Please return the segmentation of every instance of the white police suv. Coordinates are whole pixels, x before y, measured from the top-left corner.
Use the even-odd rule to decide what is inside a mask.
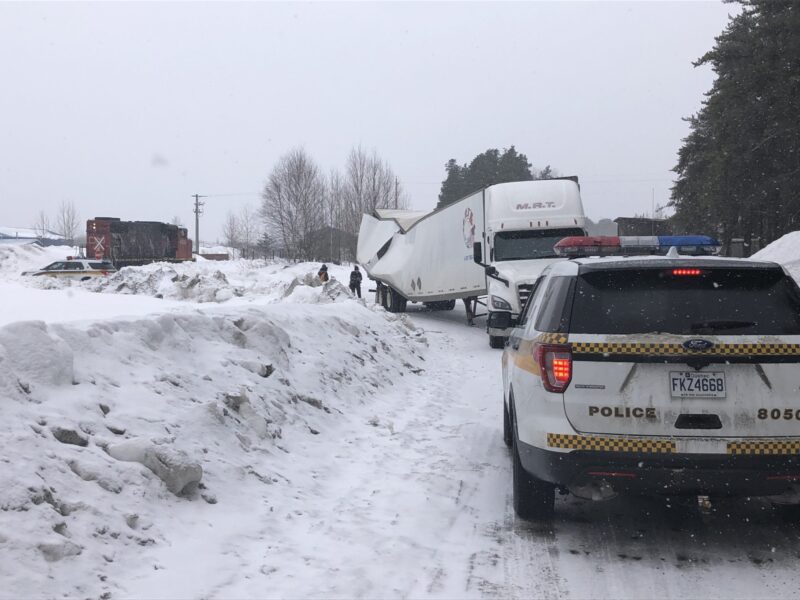
[[[22,275],[27,276],[38,276],[85,281],[95,277],[107,276],[116,272],[116,269],[111,262],[104,260],[91,260],[69,256],[65,260],[52,263],[36,271],[23,272]]]
[[[503,353],[505,442],[512,449],[514,508],[521,518],[546,519],[552,515],[556,489],[587,498],[602,499],[623,492],[737,496],[772,496],[792,494],[800,481],[800,289],[778,264],[709,256],[719,245],[709,237],[694,236],[650,238],[566,238],[555,246],[559,253],[572,259],[550,265],[538,280]]]

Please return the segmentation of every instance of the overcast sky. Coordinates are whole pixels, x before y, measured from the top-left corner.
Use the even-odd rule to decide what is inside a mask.
[[[417,209],[433,208],[449,157],[465,162],[490,147],[516,146],[538,168],[550,164],[561,173],[580,176],[585,209],[593,219],[650,212],[653,188],[657,205],[667,203],[677,151],[688,129],[681,119],[697,111],[714,75],[708,67],[695,68],[690,64],[710,48],[737,7],[716,2],[548,3],[398,3],[300,4],[252,3],[0,4],[0,226],[31,227],[39,210],[54,214],[61,200],[73,200],[82,218],[113,216],[136,220],[169,220],[176,215],[193,228],[192,193],[221,196],[208,198],[200,232],[202,240],[218,239],[226,211],[259,202],[258,193],[275,161],[287,150],[301,144],[325,170],[342,166],[351,147],[359,143],[388,159]]]

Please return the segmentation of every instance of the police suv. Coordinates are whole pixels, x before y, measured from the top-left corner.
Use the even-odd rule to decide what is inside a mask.
[[[95,277],[107,276],[116,272],[116,269],[111,262],[104,260],[91,260],[69,256],[65,260],[52,263],[39,270],[23,272],[22,276],[36,276],[85,281]]]
[[[504,437],[513,454],[513,491],[515,512],[524,519],[547,519],[553,514],[555,489],[587,498],[602,499],[624,492],[737,496],[790,496],[800,480],[800,290],[792,278],[778,264],[712,256],[719,247],[715,240],[702,236],[665,236],[649,238],[567,238],[556,244],[556,252],[571,259],[552,264],[540,276],[502,356],[504,392]]]

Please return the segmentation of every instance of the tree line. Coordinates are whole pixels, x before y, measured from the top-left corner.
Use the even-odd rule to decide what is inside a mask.
[[[743,11],[732,18],[712,49],[694,64],[711,66],[717,77],[699,112],[688,118],[690,131],[678,153],[677,179],[672,191],[670,205],[675,209],[674,222],[677,230],[683,232],[695,231],[700,227],[719,236],[726,248],[734,238],[742,238],[751,249],[761,247],[790,231],[800,229],[800,3],[796,0],[739,0]]]
[[[513,145],[502,151],[491,148],[473,158],[469,163],[459,164],[456,159],[450,159],[445,165],[446,177],[442,184],[437,209],[445,206],[490,185],[507,182],[554,178],[559,175],[548,165],[542,170],[534,169],[525,154],[519,153]]]
[[[227,245],[241,250],[244,257],[273,254],[295,259],[335,261],[354,261],[358,234],[362,215],[371,213],[377,208],[407,208],[408,198],[398,178],[387,161],[379,156],[375,150],[369,151],[358,145],[350,151],[343,170],[333,169],[326,173],[303,148],[292,149],[280,158],[270,172],[262,190],[260,206],[256,212],[246,206],[239,214],[229,212],[222,230]]]

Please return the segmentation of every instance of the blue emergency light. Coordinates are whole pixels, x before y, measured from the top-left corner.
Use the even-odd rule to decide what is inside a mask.
[[[696,235],[684,236],[593,236],[581,237],[575,236],[562,239],[553,247],[557,255],[567,257],[645,255],[666,255],[673,246],[680,255],[704,256],[717,254],[720,249],[720,243],[715,239],[708,236]]]

